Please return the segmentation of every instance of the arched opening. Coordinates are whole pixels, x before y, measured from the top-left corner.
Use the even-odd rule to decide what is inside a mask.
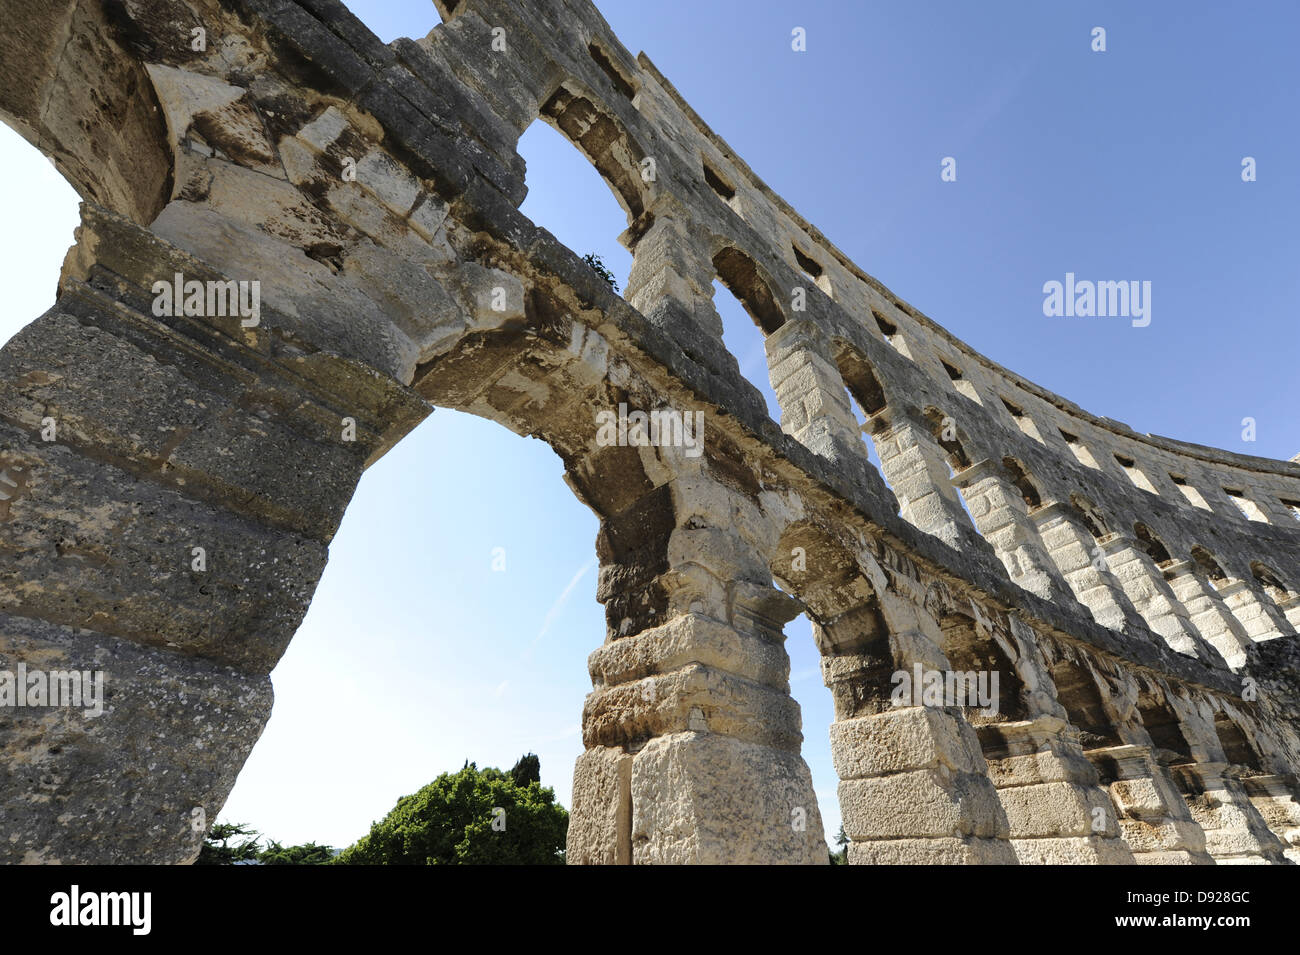
[[[1156,748],[1165,751],[1161,760],[1167,765],[1177,765],[1194,762],[1194,756],[1176,714],[1166,705],[1157,702],[1145,694],[1139,701],[1139,715]]]
[[[859,426],[869,460],[880,471],[880,461],[872,434],[873,430],[886,427],[882,419],[878,419],[873,423],[871,419],[885,409],[888,403],[886,395],[869,361],[855,348],[842,341],[836,341],[835,346],[835,361],[850,398],[850,407]]]
[[[891,676],[895,669],[888,628],[876,600],[863,598],[870,590],[854,557],[820,527],[806,521],[787,526],[773,553],[772,573],[779,588],[798,597],[808,609],[787,627],[787,648],[791,663],[790,688],[803,713],[803,754],[811,772],[829,842],[839,827],[838,773],[832,760],[828,727],[835,721],[890,711]]]
[[[1004,457],[1002,462],[1012,482],[1020,493],[1027,508],[1032,510],[1042,505],[1041,496],[1019,461],[1011,457]]]
[[[780,422],[782,411],[771,381],[764,334],[752,318],[748,308],[720,280],[712,282],[713,295],[712,304],[722,322],[723,332],[723,344],[735,359],[742,376],[763,395],[770,418]]]
[[[1107,536],[1111,533],[1107,523],[1097,508],[1084,496],[1077,494],[1070,494],[1070,502],[1076,515],[1082,521],[1094,538],[1099,540]]]
[[[135,21],[128,5],[55,1],[27,5],[10,15],[23,18],[22,28],[0,30],[0,63],[17,65],[0,85],[0,123],[14,128],[30,143],[40,143],[81,197],[141,224],[151,223],[172,195],[173,159],[160,106],[142,60],[163,61],[164,55],[141,56],[139,50],[186,37],[198,21],[187,13],[167,24],[173,32],[165,39]],[[10,182],[20,181],[6,170]]]
[[[12,129],[0,123],[0,168],[5,170],[5,187],[0,189],[0,206],[4,220],[15,225],[0,232],[0,287],[5,288],[6,306],[0,320],[0,347],[6,343],[25,326],[50,308],[54,303],[63,260],[73,242],[73,233],[79,221],[77,194],[50,161]]]
[[[1284,602],[1291,599],[1293,595],[1287,586],[1282,582],[1281,578],[1264,564],[1258,561],[1252,561],[1250,565],[1253,577],[1266,592],[1275,605],[1280,605]]]
[[[1217,736],[1223,749],[1227,763],[1258,772],[1264,771],[1258,754],[1241,728],[1227,713],[1221,711],[1216,714],[1214,724]]]
[[[951,612],[939,620],[944,636],[943,651],[953,671],[963,674],[976,674],[985,678],[986,686],[997,686],[996,700],[992,713],[981,707],[968,705],[962,709],[966,719],[977,729],[986,757],[993,758],[1006,753],[1005,740],[994,729],[985,729],[1003,723],[1028,720],[1028,709],[1025,703],[1025,688],[1017,673],[1013,662],[995,638],[977,627],[971,617]]]
[[[1070,723],[1079,731],[1081,744],[1084,750],[1117,746],[1121,742],[1113,720],[1109,713],[1093,676],[1088,669],[1061,658],[1052,666],[1051,673],[1059,702],[1066,709]]]
[[[594,255],[612,274],[620,291],[625,285],[632,265],[632,255],[617,239],[627,226],[627,211],[618,201],[618,194],[586,156],[551,123],[535,121],[519,139],[518,150],[526,165],[528,192],[519,210],[537,224],[549,230],[562,243],[582,255]]]
[[[1151,559],[1157,566],[1161,566],[1172,561],[1171,555],[1161,540],[1144,523],[1138,522],[1134,524],[1134,534],[1139,546]]]
[[[541,756],[542,784],[555,790],[558,802],[571,809],[574,760],[583,752],[580,714],[591,685],[585,661],[605,630],[603,609],[595,599],[597,571],[592,546],[599,522],[565,484],[563,463],[543,442],[521,439],[490,420],[439,408],[364,474],[336,536],[309,612],[273,673],[275,710],[221,813],[221,821],[246,823],[286,845],[311,841],[343,848],[357,839],[403,795],[417,791],[444,771],[456,772],[466,760],[507,770],[525,751]]]
[[[627,225],[631,225],[645,213],[644,182],[654,180],[653,158],[648,156],[615,118],[582,93],[562,85],[540,108],[540,117],[561,132],[587,159],[609,185],[626,214]]]
[[[1200,546],[1192,546],[1191,555],[1198,570],[1218,586],[1217,582],[1227,580],[1227,575],[1209,551]]]
[[[954,419],[932,406],[926,408],[924,415],[930,426],[932,435],[945,452],[950,470],[955,473],[964,469],[972,464],[958,433]]]
[[[727,247],[716,253],[711,261],[718,279],[743,305],[748,314],[765,335],[773,333],[785,323],[785,316],[774,297],[769,284],[760,273],[755,262],[744,253],[732,247]]]

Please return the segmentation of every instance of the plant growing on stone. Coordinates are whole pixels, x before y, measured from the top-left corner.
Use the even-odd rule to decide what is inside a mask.
[[[583,256],[583,261],[605,280],[614,292],[620,292],[618,284],[613,273],[603,262],[599,255],[590,253]]]

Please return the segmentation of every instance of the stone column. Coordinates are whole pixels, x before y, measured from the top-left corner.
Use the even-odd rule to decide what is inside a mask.
[[[961,548],[968,537],[973,536],[972,524],[953,487],[944,450],[931,433],[928,424],[907,410],[897,410],[891,407],[872,417],[869,422],[885,479],[899,501],[901,516],[920,529],[936,536],[953,546]]]
[[[1196,630],[1219,651],[1230,667],[1237,669],[1244,665],[1250,640],[1240,623],[1225,604],[1222,596],[1197,570],[1193,561],[1179,560],[1164,566],[1163,572],[1175,595],[1185,607]]]
[[[1098,541],[1106,557],[1109,568],[1119,581],[1132,603],[1147,622],[1148,627],[1163,638],[1170,647],[1177,652],[1211,661],[1214,657],[1204,649],[1207,645],[1192,624],[1186,610],[1176,597],[1160,570],[1148,556],[1137,548],[1133,539],[1121,533],[1112,533]]]
[[[962,491],[977,530],[992,546],[1014,582],[1041,597],[1068,605],[1073,602],[1070,591],[1045,550],[1036,525],[1018,488],[999,469],[998,465],[987,459],[975,463],[957,473],[950,481]]]
[[[1123,744],[1089,750],[1087,754],[1110,793],[1111,802],[1119,818],[1120,831],[1138,864],[1214,864],[1206,850],[1206,836],[1193,819],[1167,770],[1159,764],[1150,745]]]
[[[625,300],[673,338],[690,357],[716,374],[740,376],[736,359],[722,346],[723,324],[712,302],[715,273],[707,252],[692,229],[691,213],[674,196],[662,195],[645,217],[653,224],[635,242],[633,263],[624,294]],[[762,407],[761,396],[755,391],[754,396]]]
[[[1248,581],[1229,577],[1216,585],[1217,595],[1236,617],[1250,640],[1257,641],[1270,639],[1285,635],[1293,635],[1297,632],[1289,620],[1281,613],[1271,601],[1265,598]]]
[[[782,410],[782,430],[815,452],[830,457],[842,457],[848,454],[862,461],[869,461],[858,424],[852,412],[845,384],[833,359],[824,333],[816,323],[806,318],[788,321],[765,339],[766,349],[773,387]]]
[[[891,700],[895,671],[913,672],[916,665],[943,672],[950,668],[937,643],[943,638],[934,621],[901,596],[883,594],[890,610],[882,617],[877,608],[861,607],[814,631],[823,653],[823,676],[835,699],[836,721],[831,728],[832,755],[839,778],[839,797],[850,864],[1011,864],[1016,860],[1009,844],[1006,819],[989,778],[975,733],[959,709],[913,705],[911,699],[896,707]]]
[[[828,853],[810,774],[800,755],[800,712],[788,689],[789,663],[782,628],[800,606],[774,587],[758,541],[768,531],[754,499],[718,477],[735,478],[741,465],[715,448],[696,462],[678,455],[665,470],[666,482],[629,498],[618,512],[605,515],[597,545],[601,566],[598,597],[606,607],[609,637],[588,661],[594,685],[583,712],[585,754],[577,760],[567,860],[574,863],[827,863]]]
[[[1053,501],[1032,512],[1031,516],[1037,524],[1042,541],[1059,570],[1079,601],[1088,607],[1097,622],[1111,629],[1130,634],[1146,631],[1147,625],[1104,561],[1098,566],[1095,556],[1096,540],[1067,504]]]
[[[1300,592],[1289,596],[1278,603],[1278,609],[1295,630],[1300,634]]]
[[[992,781],[1007,817],[1012,847],[1020,864],[1130,864],[1133,860],[1120,835],[1107,795],[1067,721],[1067,713],[1057,699],[1037,634],[1014,617],[1008,617],[1009,638],[990,632],[988,639],[1006,643],[1005,657],[1013,661],[1014,675],[1023,686],[1024,718],[985,722],[976,729]]]
[[[1228,774],[1229,764],[1222,762],[1196,762],[1172,767],[1192,816],[1205,833],[1207,850],[1218,864],[1276,864],[1284,861],[1287,848],[1269,828],[1239,781]]]
[[[364,466],[429,412],[423,401],[387,377],[336,356],[285,350],[270,332],[281,318],[264,307],[260,327],[242,329],[239,318],[156,317],[149,306],[152,282],[183,272],[196,281],[223,279],[146,232],[101,212],[98,222],[82,221],[78,268],[66,271],[57,304],[0,350],[0,473],[6,492],[1,504],[0,669],[102,673],[98,705],[0,708],[0,862],[173,864],[193,861],[271,711],[269,675],[298,627],[325,564],[327,548]]]
[[[1241,781],[1246,793],[1268,827],[1282,843],[1285,857],[1294,864],[1300,864],[1300,788],[1294,775],[1269,774],[1242,777]]]

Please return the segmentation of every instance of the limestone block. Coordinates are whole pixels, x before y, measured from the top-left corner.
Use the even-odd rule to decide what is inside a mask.
[[[829,860],[822,825],[808,769],[798,754],[713,734],[680,733],[651,740],[634,758],[632,780],[632,839],[634,863],[642,864],[824,864]]]

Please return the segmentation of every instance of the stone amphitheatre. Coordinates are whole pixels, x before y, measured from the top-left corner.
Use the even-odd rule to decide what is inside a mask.
[[[0,117],[54,161],[85,202],[54,305],[0,351],[0,669],[105,670],[109,697],[98,720],[66,708],[6,709],[0,728],[0,861],[189,863],[204,838],[195,814],[215,819],[271,711],[271,672],[301,622],[360,474],[436,407],[466,411],[543,440],[562,458],[571,491],[600,517],[598,598],[607,612],[604,642],[595,633],[566,857],[570,863],[825,863],[827,846],[801,744],[805,730],[790,691],[783,625],[809,615],[837,715],[830,731],[850,863],[1284,863],[1300,861],[1300,466],[1150,436],[1090,413],[978,354],[867,275],[753,174],[643,55],[630,55],[588,0],[437,0],[443,22],[422,39],[382,43],[337,0],[8,0],[0,45]],[[526,194],[518,137],[538,117],[559,130],[595,166],[625,211],[633,266],[624,296],[517,209]],[[763,332],[780,425],[724,346],[711,292],[716,278],[735,294]],[[998,674],[998,706],[895,704],[896,672]],[[623,407],[704,421],[700,445],[598,440],[595,419]],[[212,290],[259,282],[261,309],[211,308]],[[157,284],[209,291],[158,310]]]

